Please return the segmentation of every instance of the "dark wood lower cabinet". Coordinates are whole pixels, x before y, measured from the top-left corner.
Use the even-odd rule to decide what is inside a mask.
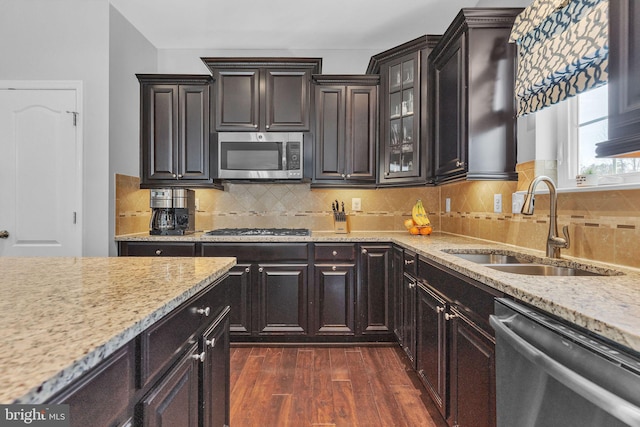
[[[198,346],[194,344],[160,383],[151,392],[141,403],[138,409],[141,426],[148,427],[161,426],[184,427],[198,427],[198,361],[193,357],[198,355]]]
[[[392,246],[387,244],[380,245],[360,244],[360,277],[358,291],[358,304],[357,323],[358,332],[364,335],[373,334],[393,334],[393,307],[394,301],[391,289],[392,279],[391,268]]]
[[[349,264],[335,264],[331,265],[315,264],[315,278],[314,282],[315,302],[314,314],[315,322],[315,334],[329,336],[335,335],[346,336],[355,336],[355,286],[356,266],[354,262]]]
[[[230,425],[230,360],[229,356],[230,352],[229,325],[231,312],[228,306],[219,316],[215,322],[204,333],[200,344],[202,350],[206,352],[206,358],[201,367],[201,380],[200,403],[202,420],[201,427],[221,427]]]
[[[253,276],[251,264],[239,263],[230,270],[228,278],[226,279],[229,283],[229,299],[231,308],[230,321],[230,332],[235,335],[242,336],[247,336],[251,334],[252,329],[251,322],[252,276]]]

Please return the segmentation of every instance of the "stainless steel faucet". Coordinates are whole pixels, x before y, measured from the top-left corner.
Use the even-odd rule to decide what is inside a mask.
[[[533,215],[534,211],[534,204],[535,188],[540,182],[544,182],[548,186],[550,194],[550,219],[548,236],[547,240],[546,257],[560,258],[560,248],[569,248],[570,244],[570,240],[568,230],[568,226],[563,226],[563,232],[564,238],[558,236],[557,221],[557,194],[554,182],[548,176],[537,176],[531,183],[528,189],[521,212],[523,215]]]

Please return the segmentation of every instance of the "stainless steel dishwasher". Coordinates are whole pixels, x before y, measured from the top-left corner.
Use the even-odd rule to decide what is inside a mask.
[[[640,426],[640,360],[620,351],[611,345],[568,326],[524,305],[505,299],[496,299],[496,315],[491,316],[490,321],[496,332],[496,406],[498,427],[590,427]]]

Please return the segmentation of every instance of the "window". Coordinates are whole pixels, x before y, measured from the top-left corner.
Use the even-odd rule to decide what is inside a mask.
[[[559,135],[565,134],[566,138],[559,136],[558,143],[558,170],[559,186],[564,188],[576,186],[575,175],[580,174],[598,174],[600,184],[612,184],[635,183],[640,182],[640,159],[634,158],[597,158],[595,152],[597,143],[608,140],[608,86],[604,85],[595,89],[590,90],[557,104],[558,109],[557,115],[561,117],[565,114],[567,118],[565,131],[560,130]],[[557,123],[560,128],[564,127],[561,123]]]

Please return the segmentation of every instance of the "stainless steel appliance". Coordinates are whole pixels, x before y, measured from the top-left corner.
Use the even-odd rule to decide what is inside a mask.
[[[220,229],[217,229],[206,232],[205,234],[215,236],[310,236],[310,230],[305,228],[224,228]]]
[[[151,235],[181,235],[194,233],[195,229],[195,194],[193,190],[177,188],[170,189],[150,189],[150,205],[152,212],[149,229]]]
[[[296,179],[301,180],[303,176],[303,133],[271,132],[267,133],[253,132],[221,132],[217,134],[218,178],[225,179],[238,179],[255,180],[272,179],[276,180],[285,179]]]
[[[640,360],[620,351],[609,343],[573,328],[533,309],[507,299],[497,299],[496,304],[496,314],[489,319],[496,332],[496,369],[497,427],[545,427],[549,426],[576,427],[593,427],[640,426]]]

